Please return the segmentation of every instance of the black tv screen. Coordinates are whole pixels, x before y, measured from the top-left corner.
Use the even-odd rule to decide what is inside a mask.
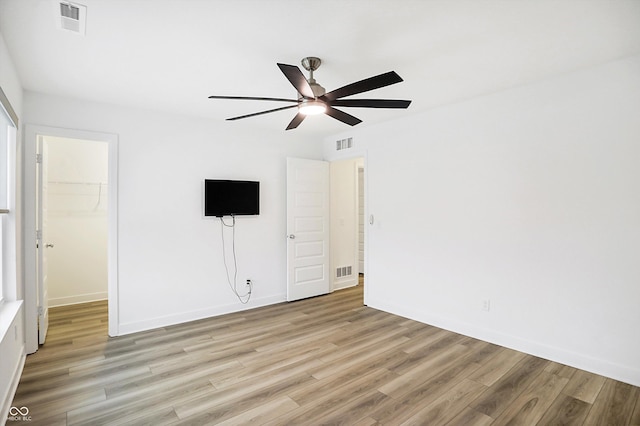
[[[255,181],[219,180],[212,180],[206,179],[204,185],[204,212],[205,216],[213,216],[220,217],[224,216],[255,215],[259,215],[259,182]]]

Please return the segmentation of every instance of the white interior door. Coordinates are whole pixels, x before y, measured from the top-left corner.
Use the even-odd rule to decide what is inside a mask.
[[[287,167],[287,300],[291,301],[329,293],[330,287],[329,265],[330,261],[329,242],[329,208],[330,204],[329,179],[329,162],[292,158],[287,158]]]
[[[37,253],[38,259],[37,263],[38,273],[38,340],[39,344],[44,344],[48,330],[49,318],[48,306],[47,259],[47,251],[54,246],[47,238],[48,196],[48,150],[47,145],[43,138],[39,136],[38,141],[38,161],[37,168],[38,172],[37,193],[38,211],[37,226]]]

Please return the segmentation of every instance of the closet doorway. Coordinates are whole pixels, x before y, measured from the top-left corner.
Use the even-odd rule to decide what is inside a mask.
[[[47,264],[48,306],[53,307],[108,299],[108,272],[107,268],[108,232],[107,208],[108,204],[108,142],[75,139],[50,136],[43,136],[42,143],[46,145],[47,157],[43,160],[47,161],[47,181],[43,188],[43,195],[47,200],[47,219],[43,228],[43,234],[47,236]]]
[[[119,335],[118,295],[118,136],[114,134],[27,124],[25,130],[23,182],[24,194],[23,202],[24,234],[23,254],[24,258],[26,353],[34,353],[45,339],[48,322],[48,306],[80,303],[91,300],[108,299],[108,335],[115,336]],[[106,216],[107,240],[106,249],[99,241],[105,237],[96,237],[95,231],[69,231],[69,222],[79,220],[85,224],[101,217]],[[86,243],[100,247],[101,255],[86,261],[76,255],[71,259],[63,254],[68,249],[76,252]],[[48,225],[50,220],[62,222],[62,230],[46,229],[52,236],[43,231],[42,220]],[[75,284],[66,281],[63,288],[58,288],[56,283],[59,273],[65,273],[65,280],[74,278]],[[77,275],[82,269],[89,270],[91,277],[78,284]],[[106,180],[102,166],[104,146],[106,146],[107,169]],[[106,260],[106,291],[102,274],[105,266],[97,266]],[[42,150],[53,146],[53,160],[49,160],[49,149]],[[63,265],[57,265],[57,258],[63,259]],[[60,145],[64,148],[58,153],[56,145]],[[80,147],[79,151],[71,146]]]

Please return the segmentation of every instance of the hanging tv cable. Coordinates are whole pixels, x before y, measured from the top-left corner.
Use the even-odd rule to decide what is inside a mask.
[[[240,294],[237,288],[237,276],[238,274],[237,259],[235,247],[235,227],[236,223],[235,219],[235,215],[232,215],[232,224],[225,224],[223,217],[220,217],[221,227],[221,236],[223,255],[223,261],[225,268],[228,283],[232,291],[241,303],[246,304],[249,302],[252,292],[252,282],[249,280],[247,281],[248,289],[246,294]],[[224,230],[225,227],[232,228],[232,242],[233,264],[233,281],[231,278],[228,265],[227,264],[225,243]]]

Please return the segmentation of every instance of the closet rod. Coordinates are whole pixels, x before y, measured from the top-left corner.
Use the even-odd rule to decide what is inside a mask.
[[[81,185],[100,185],[105,186],[109,185],[107,183],[97,182],[82,182],[62,181],[48,181],[48,183],[53,184],[60,184]]]

